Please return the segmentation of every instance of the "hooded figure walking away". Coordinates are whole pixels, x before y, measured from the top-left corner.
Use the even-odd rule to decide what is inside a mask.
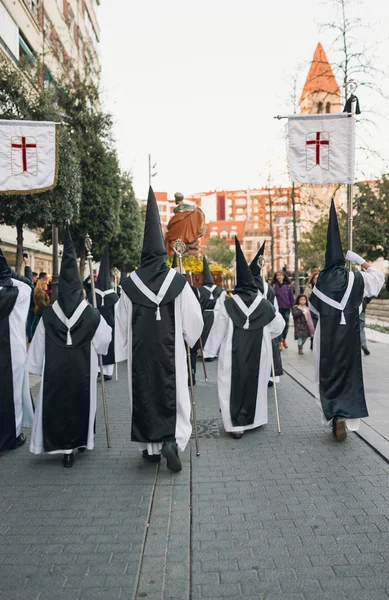
[[[100,262],[99,273],[95,285],[96,298],[97,308],[100,314],[112,329],[112,337],[107,354],[103,356],[103,372],[105,380],[111,380],[113,375],[115,363],[114,343],[115,331],[115,313],[119,297],[112,287],[111,278],[108,246],[106,246]],[[88,296],[88,301],[93,304],[91,292]]]
[[[346,428],[352,431],[358,430],[360,419],[368,416],[365,398],[362,368],[359,317],[363,297],[377,296],[384,282],[384,276],[373,268],[361,257],[349,250],[345,259],[362,266],[365,272],[349,272],[345,267],[345,260],[342,248],[337,217],[333,200],[330,209],[325,260],[325,267],[320,273],[310,298],[310,309],[318,318],[318,324],[315,332],[313,345],[316,377],[319,388],[318,393],[325,421],[332,427],[333,434],[340,442],[347,438]]]
[[[242,252],[238,239],[235,237],[237,282],[232,297],[225,300],[221,307],[207,341],[206,350],[210,355],[216,355],[220,349],[218,368],[218,395],[225,431],[231,433],[234,439],[241,438],[245,430],[256,428],[268,422],[267,387],[271,372],[272,350],[271,340],[281,334],[285,324],[284,320],[274,307],[258,290],[251,272]]]
[[[203,257],[203,285],[198,290],[200,303],[202,310],[204,323],[204,327],[201,339],[203,347],[204,348],[215,321],[216,316],[219,310],[224,296],[222,287],[215,284],[205,255]],[[211,361],[217,356],[212,356],[204,352],[204,356],[205,360]]]
[[[250,269],[254,277],[255,283],[260,293],[274,306],[277,313],[279,313],[278,302],[273,287],[268,284],[263,278],[261,273],[261,269],[258,263],[259,259],[264,256],[266,240],[265,240],[250,264]],[[272,349],[274,365],[274,370],[276,383],[279,383],[279,377],[283,374],[283,370],[280,350],[276,339],[272,339]],[[273,377],[271,375],[269,382],[269,388],[274,385]]]
[[[26,435],[20,431],[22,427],[31,427],[33,419],[33,408],[30,394],[28,376],[25,372],[24,368],[26,356],[26,324],[30,303],[31,289],[29,285],[13,278],[11,270],[0,248],[0,391],[0,451],[16,449],[26,442]]]
[[[106,355],[111,341],[112,330],[96,309],[90,306],[83,296],[83,286],[78,269],[77,259],[69,231],[67,228],[58,286],[58,300],[51,306],[45,308],[29,349],[27,360],[27,368],[30,372],[41,376],[41,384],[33,424],[30,451],[35,454],[45,453],[62,454],[65,468],[72,467],[74,459],[73,450],[92,450],[94,446],[94,427],[95,423],[98,365],[98,354]]]
[[[154,462],[159,461],[161,453],[167,459],[167,467],[174,472],[180,471],[182,467],[178,452],[184,450],[190,438],[192,428],[190,421],[191,406],[188,385],[188,375],[186,341],[192,348],[201,335],[203,324],[200,305],[185,278],[166,264],[166,250],[161,228],[159,213],[153,190],[150,186],[147,207],[143,246],[140,267],[121,283],[122,291],[116,315],[115,357],[118,362],[127,360],[131,411],[131,440],[137,442],[144,458]]]

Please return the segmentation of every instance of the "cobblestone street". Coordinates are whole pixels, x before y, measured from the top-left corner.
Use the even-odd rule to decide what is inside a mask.
[[[216,391],[216,363],[207,364],[210,382],[204,383],[199,362],[197,394],[201,457],[196,457],[194,441],[183,456],[184,470],[174,477],[162,462],[160,466],[145,464],[130,441],[125,366],[119,368],[119,382],[108,382],[112,449],[106,449],[101,410],[99,414],[95,451],[77,456],[73,469],[64,470],[60,456],[33,457],[26,447],[0,455],[0,600],[141,600],[219,600],[226,597],[250,600],[322,600],[327,599],[379,600],[389,597],[389,503],[387,496],[389,465],[355,434],[342,445],[321,429],[314,399],[286,374],[279,387],[282,434],[276,432],[273,390],[269,390],[270,420],[265,428],[245,434],[242,440],[233,440],[221,427]]]

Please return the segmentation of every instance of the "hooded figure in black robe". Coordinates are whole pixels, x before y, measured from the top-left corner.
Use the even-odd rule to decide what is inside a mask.
[[[83,287],[78,268],[77,260],[70,234],[67,228],[58,286],[58,299],[53,305],[45,308],[28,352],[27,367],[30,372],[41,376],[41,384],[35,414],[30,447],[31,453],[38,454],[43,452],[64,454],[64,467],[71,467],[74,459],[73,450],[77,448],[81,451],[94,448],[94,426],[95,422],[98,366],[98,354],[106,355],[111,341],[112,330],[96,309],[89,305],[83,295]]]
[[[104,318],[107,323],[112,329],[112,339],[107,354],[103,356],[104,376],[104,380],[111,380],[114,371],[115,359],[114,346],[115,324],[115,313],[119,297],[112,287],[108,246],[106,246],[100,262],[99,273],[95,285],[97,309]],[[87,296],[90,304],[93,304],[91,293]]]
[[[26,354],[26,322],[29,310],[31,289],[29,285],[13,278],[11,270],[1,249],[0,250],[0,405],[0,451],[14,449],[25,443],[27,437],[21,431],[21,427],[30,427],[33,419],[33,410],[29,388],[28,377],[24,369]]]
[[[224,300],[222,287],[215,284],[205,255],[203,257],[203,285],[198,290],[200,303],[202,310],[204,323],[204,327],[201,339],[203,347],[205,347],[207,340],[215,321],[215,318],[220,308],[220,304]],[[212,361],[215,357],[204,353],[205,360]]]
[[[173,471],[180,471],[182,466],[177,452],[184,450],[190,438],[191,432],[190,415],[191,409],[189,392],[186,341],[191,348],[200,337],[203,325],[200,306],[185,278],[166,264],[166,251],[157,204],[153,191],[150,186],[147,207],[143,246],[140,267],[122,282],[122,290],[116,314],[115,354],[117,362],[127,360],[131,411],[131,440],[138,443],[145,459],[159,461],[161,452],[166,459],[168,468]]]
[[[240,438],[245,430],[259,427],[268,422],[267,397],[267,387],[271,372],[272,350],[271,340],[282,333],[284,320],[274,307],[258,290],[237,238],[235,238],[236,250],[236,265],[237,281],[232,297],[227,299],[222,303],[204,351],[216,355],[220,349],[218,365],[218,395],[225,430],[232,433],[234,438]]]
[[[265,240],[250,264],[250,268],[256,285],[261,294],[274,306],[278,313],[278,302],[274,290],[263,278],[261,274],[261,267],[258,265],[261,259],[264,255],[266,240]],[[272,339],[272,343],[274,367],[277,384],[279,381],[279,376],[283,375],[283,370],[280,350],[276,339]],[[271,376],[269,385],[273,384],[273,379]]]
[[[325,267],[320,273],[310,298],[310,309],[318,318],[318,325],[315,332],[313,345],[318,393],[325,421],[331,425],[336,438],[341,441],[346,438],[346,425],[349,430],[357,431],[360,419],[368,416],[365,398],[362,369],[359,316],[363,298],[377,296],[384,282],[383,275],[371,267],[360,256],[350,251],[345,258],[363,267],[365,272],[351,272],[346,269],[335,206],[332,199],[329,218],[325,262]]]

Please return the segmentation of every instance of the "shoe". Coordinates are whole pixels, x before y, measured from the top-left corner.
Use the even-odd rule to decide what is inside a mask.
[[[302,345],[298,345],[298,353],[299,355],[303,355],[304,354],[303,350],[303,346]]]
[[[23,433],[21,433],[8,447],[7,449],[9,450],[13,450],[18,448],[22,446],[26,441],[27,439],[25,434]]]
[[[74,454],[72,453],[70,454],[64,454],[63,457],[63,464],[65,468],[70,468],[73,466],[74,460]]]
[[[79,449],[78,447],[78,452],[83,453],[85,452],[87,448],[85,447],[80,447]]]
[[[204,361],[207,362],[214,362],[212,361],[216,360],[217,357],[207,357],[209,358],[205,358]]]
[[[104,375],[104,379],[105,381],[109,381],[112,380],[112,376],[106,375]]]
[[[232,438],[237,440],[242,438],[243,436],[243,431],[242,433],[236,432],[238,433],[231,433]]]
[[[286,348],[288,348],[288,343],[287,345],[286,339],[283,339],[282,343],[284,348],[288,349]]]
[[[275,386],[274,385],[273,381],[269,381],[268,383],[268,387],[270,388]]]
[[[362,350],[365,356],[366,356],[370,355],[370,351],[368,350],[367,346],[362,346]]]
[[[346,424],[345,419],[344,419],[340,417],[334,417],[332,427],[334,436],[338,441],[342,441],[346,440],[347,436]]]
[[[283,344],[282,342],[278,342],[278,348],[280,352],[283,350]]]
[[[182,470],[182,464],[178,454],[178,448],[177,443],[173,442],[164,442],[161,451],[162,455],[166,458],[167,464],[167,468],[173,472],[178,472]]]
[[[161,455],[159,454],[155,455],[155,454],[150,455],[150,453],[149,455],[146,449],[142,451],[142,457],[146,460],[150,462],[155,463],[160,462],[161,458]]]

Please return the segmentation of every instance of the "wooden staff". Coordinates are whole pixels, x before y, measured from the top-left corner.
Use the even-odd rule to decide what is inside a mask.
[[[111,446],[110,441],[110,437],[108,416],[108,412],[106,394],[104,377],[103,368],[103,364],[102,355],[98,354],[98,358],[101,378],[103,405],[105,424],[106,431],[107,447],[110,448]],[[95,285],[93,273],[93,266],[92,264],[93,256],[91,252],[92,246],[92,241],[88,233],[85,237],[85,247],[87,251],[87,255],[86,257],[88,262],[90,274],[91,285],[92,301],[94,308],[97,308],[97,302],[96,298]]]

